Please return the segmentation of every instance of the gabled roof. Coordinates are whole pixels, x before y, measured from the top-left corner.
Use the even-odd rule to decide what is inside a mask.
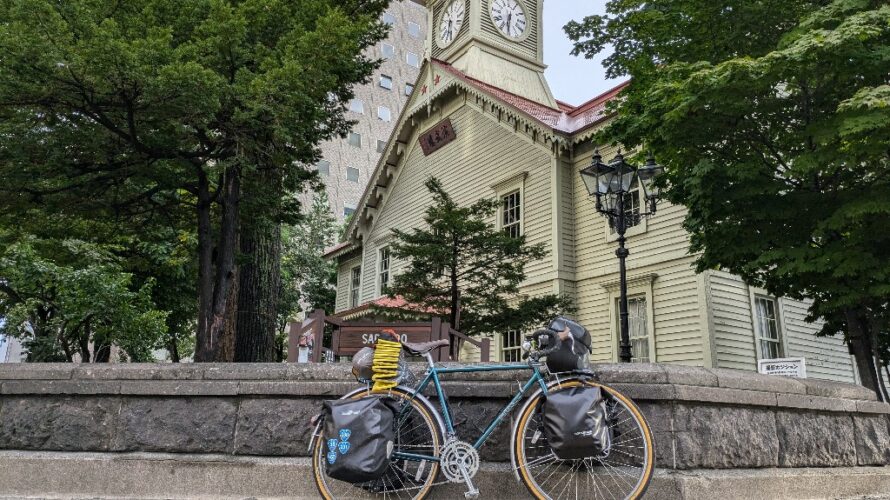
[[[579,106],[557,101],[558,108],[552,108],[471,77],[448,63],[433,58],[424,60],[420,74],[431,74],[435,69],[453,76],[453,81],[427,96],[427,102],[436,99],[446,91],[457,86],[505,111],[519,123],[526,123],[526,131],[542,134],[537,140],[545,144],[570,148],[575,144],[589,138],[592,128],[610,117],[606,109],[608,102],[616,97],[630,82],[625,82]],[[383,197],[381,189],[388,189],[388,184],[398,163],[391,157],[404,151],[406,144],[399,139],[405,127],[413,127],[412,116],[423,111],[424,107],[410,101],[402,111],[393,130],[386,150],[381,157],[360,201],[358,208],[345,231],[347,242],[325,251],[325,257],[331,259],[341,256],[359,247],[355,239],[357,226],[364,219],[369,208],[379,210],[379,201]],[[415,92],[415,100],[420,95]],[[425,85],[422,93],[426,93]]]
[[[557,101],[559,109],[555,109],[468,76],[453,66],[443,61],[432,59],[433,66],[443,69],[465,83],[488,94],[526,114],[554,131],[570,135],[581,131],[607,118],[606,106],[608,102],[617,96],[630,82],[626,81],[583,104],[576,107],[561,101]]]

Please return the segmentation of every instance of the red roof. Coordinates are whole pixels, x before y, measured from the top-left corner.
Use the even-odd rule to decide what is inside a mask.
[[[393,299],[387,296],[383,296],[346,311],[343,311],[336,314],[342,317],[354,315],[365,311],[369,311],[372,306],[388,309],[400,309],[429,314],[438,314],[441,312],[432,308],[424,307],[418,304],[411,303],[399,295]]]
[[[508,104],[554,130],[570,134],[580,131],[606,118],[606,104],[628,85],[629,81],[624,82],[604,93],[577,107],[561,101],[557,101],[559,109],[555,109],[468,76],[456,68],[445,62],[433,58],[433,64],[450,73],[460,80],[489,94]]]
[[[352,242],[342,242],[332,247],[325,249],[322,255],[324,257],[328,257],[350,246]]]

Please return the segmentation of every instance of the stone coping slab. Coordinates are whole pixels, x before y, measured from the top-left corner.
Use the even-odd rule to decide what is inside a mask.
[[[189,363],[185,364],[124,364],[103,366],[79,364],[0,364],[0,395],[121,395],[144,396],[337,396],[360,386],[352,377],[350,364],[247,364]],[[636,400],[668,400],[736,405],[776,407],[838,412],[890,414],[890,404],[876,402],[876,394],[860,386],[813,379],[800,380],[733,370],[658,364],[599,364],[594,366],[594,374],[601,382],[612,385]],[[451,396],[469,398],[508,397],[514,393],[518,381],[528,378],[528,370],[507,371],[444,375],[443,384]],[[419,376],[426,367],[418,362],[411,367]],[[467,366],[454,363],[446,363],[442,366]]]
[[[311,463],[305,458],[236,457],[206,454],[19,452],[0,451],[0,499],[42,498],[141,499],[315,499],[319,496],[310,480]],[[853,499],[890,499],[890,467],[840,467],[832,469],[812,468],[657,471],[645,496],[650,500],[773,499],[791,500],[819,498]],[[531,497],[517,481],[508,464],[483,462],[475,481],[482,493],[481,499],[517,500]],[[430,499],[463,498],[463,485],[439,485],[434,488]]]

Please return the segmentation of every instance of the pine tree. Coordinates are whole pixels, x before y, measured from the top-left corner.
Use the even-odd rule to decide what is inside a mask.
[[[525,265],[546,256],[543,244],[529,245],[525,236],[513,237],[495,228],[492,222],[499,204],[497,200],[482,199],[467,207],[461,207],[447,194],[438,180],[432,177],[425,185],[433,197],[433,203],[426,209],[423,227],[409,231],[393,230],[396,240],[392,247],[393,255],[408,262],[406,270],[394,277],[387,293],[391,298],[402,297],[407,303],[400,312],[408,316],[431,313],[447,319],[451,325],[463,333],[474,336],[504,332],[508,330],[525,330],[563,312],[571,312],[573,305],[570,298],[553,294],[533,297],[520,295],[520,286],[525,279]]]

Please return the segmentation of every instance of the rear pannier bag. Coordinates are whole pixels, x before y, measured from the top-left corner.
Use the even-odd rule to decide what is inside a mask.
[[[612,432],[608,416],[608,412],[602,391],[597,387],[573,387],[550,393],[547,397],[543,411],[543,429],[549,445],[557,457],[564,460],[592,457],[603,457],[608,455],[612,444]]]
[[[378,479],[383,476],[389,466],[394,440],[394,414],[390,405],[381,396],[372,396],[359,399],[350,399],[325,401],[323,409],[324,427],[323,431],[326,471],[327,476],[335,479],[352,483],[361,483]]]
[[[589,356],[591,351],[591,337],[588,331],[581,325],[565,318],[560,317],[555,319],[548,325],[547,329],[553,332],[551,342],[556,342],[560,344],[559,349],[547,355],[546,364],[551,373],[586,371],[590,368]],[[570,335],[567,339],[561,341],[557,335],[568,327]]]

